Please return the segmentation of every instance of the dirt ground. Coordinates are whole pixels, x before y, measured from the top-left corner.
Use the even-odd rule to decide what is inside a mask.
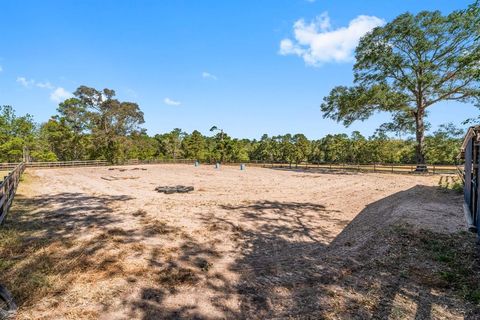
[[[474,319],[479,310],[474,291],[467,291],[473,298],[469,299],[444,272],[456,273],[454,263],[460,259],[477,259],[474,236],[465,233],[461,195],[438,188],[439,176],[335,173],[255,168],[224,167],[179,165],[148,165],[119,167],[28,170],[20,187],[1,239],[0,281],[12,291],[20,306],[19,319],[285,319]],[[193,185],[196,190],[187,194],[164,194],[153,191],[158,185]],[[454,245],[462,246],[462,257],[451,257],[458,252],[443,252]],[[477,280],[462,275],[462,285],[469,286]],[[440,253],[451,258],[436,259]]]

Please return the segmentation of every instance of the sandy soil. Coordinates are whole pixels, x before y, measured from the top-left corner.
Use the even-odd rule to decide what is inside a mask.
[[[465,229],[460,196],[437,189],[438,176],[326,173],[250,168],[242,172],[236,167],[223,167],[218,171],[211,166],[165,165],[121,167],[122,171],[99,168],[58,169],[29,171],[25,182],[21,185],[12,215],[20,216],[13,224],[30,231],[32,244],[42,238],[42,245],[32,245],[29,266],[48,260],[48,265],[42,273],[49,288],[24,298],[18,318],[98,318],[102,319],[221,318],[395,318],[395,310],[402,307],[402,314],[420,318],[425,315],[456,319],[465,316],[463,304],[447,294],[428,290],[428,295],[439,297],[425,312],[419,290],[396,285],[394,294],[381,294],[392,282],[386,274],[370,274],[371,263],[376,263],[389,249],[382,239],[390,226],[402,225],[447,235]],[[193,185],[196,191],[186,194],[163,194],[153,191],[157,185]]]

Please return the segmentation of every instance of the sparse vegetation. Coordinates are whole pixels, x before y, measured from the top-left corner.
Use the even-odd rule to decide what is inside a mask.
[[[395,228],[397,240],[405,242],[409,249],[403,252],[403,256],[394,263],[398,263],[405,269],[415,270],[418,274],[423,266],[426,268],[422,270],[420,281],[425,281],[434,288],[440,289],[453,290],[459,297],[469,301],[480,308],[480,252],[475,244],[475,236],[474,234],[463,231],[452,234],[441,234],[426,230],[417,230],[408,225],[402,225]],[[406,278],[413,276],[407,273]]]
[[[172,288],[182,285],[192,285],[198,282],[199,279],[194,270],[189,268],[173,267],[165,269],[161,272],[158,281],[163,285]]]
[[[452,190],[458,193],[463,193],[463,181],[457,176],[441,176],[438,184],[441,189],[448,191],[448,190]]]
[[[205,307],[199,314],[206,316],[213,312],[223,318],[311,315],[327,319],[360,315],[365,318],[410,318],[417,305],[419,318],[428,317],[429,305],[442,305],[444,309],[431,312],[433,318],[455,318],[459,311],[471,314],[478,306],[478,270],[473,235],[456,232],[462,214],[451,202],[461,201],[461,196],[446,188],[439,188],[439,176],[397,176],[390,181],[387,175],[343,175],[250,168],[247,175],[235,168],[223,168],[220,175],[212,176],[212,168],[175,165],[155,165],[144,171],[138,170],[139,180],[107,181],[100,179],[99,171],[110,172],[107,168],[44,170],[32,171],[28,183],[22,184],[14,206],[0,237],[0,280],[13,294],[20,307],[19,320],[32,317],[45,307],[52,318],[65,316],[64,304],[69,303],[69,316],[77,318],[97,318],[102,315],[135,310],[135,319],[144,315],[168,318],[172,314],[181,318],[191,316],[188,300]],[[150,187],[161,180],[174,184],[179,177],[193,177],[192,185],[204,185],[204,192],[179,195],[159,195]],[[53,176],[60,184],[37,188]],[[265,201],[276,194],[291,201]],[[299,190],[306,198],[320,201],[303,202],[298,199]],[[139,182],[145,182],[147,190],[131,188]],[[96,184],[84,185],[85,179],[95,180]],[[418,225],[400,224],[405,219]],[[371,204],[371,196],[381,199]],[[427,218],[425,229],[420,218]],[[99,189],[113,194],[98,194]],[[230,188],[241,191],[231,195]],[[77,185],[82,185],[82,193],[78,193]],[[434,232],[434,228],[442,228],[442,233]],[[359,213],[357,207],[365,208]]]

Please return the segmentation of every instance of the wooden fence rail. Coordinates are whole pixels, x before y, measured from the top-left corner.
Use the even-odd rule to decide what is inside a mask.
[[[249,165],[273,168],[304,169],[315,169],[333,171],[369,172],[380,173],[416,173],[417,164],[361,164],[337,163],[303,163],[297,164],[281,163],[269,162],[271,163],[251,162],[253,163],[248,163]],[[434,174],[457,174],[462,168],[461,166],[451,165],[425,165],[428,171],[425,173]]]
[[[87,160],[83,161],[68,161],[46,162],[30,162],[25,164],[29,168],[44,168],[67,167],[87,167],[106,166],[110,164],[105,160]]]
[[[131,159],[126,161],[122,164],[129,165],[152,164],[191,164],[195,163],[196,160],[192,159],[159,159],[145,160]]]
[[[279,169],[314,169],[327,171],[373,172],[378,173],[416,173],[416,164],[387,164],[383,163],[363,164],[341,163],[310,163],[304,162],[296,164],[294,163],[255,161],[247,162],[226,162],[222,165],[239,165],[242,163],[252,167],[261,167]],[[87,160],[83,161],[69,161],[47,162],[31,162],[25,164],[27,168],[54,168],[77,167],[89,167],[108,166],[112,164],[105,160]],[[161,159],[145,160],[131,159],[115,165],[131,165],[154,164],[191,164],[195,163],[195,159]],[[429,174],[456,174],[460,171],[463,171],[463,167],[454,165],[435,165],[426,165]],[[0,170],[12,170],[17,164],[6,163],[0,164]]]
[[[15,167],[4,179],[0,184],[0,224],[2,223],[7,215],[14,198],[21,176],[24,171],[26,167],[25,163],[22,162]]]

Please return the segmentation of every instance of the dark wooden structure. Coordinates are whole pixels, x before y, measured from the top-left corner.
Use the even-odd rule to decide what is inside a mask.
[[[479,170],[480,160],[480,126],[474,126],[469,128],[462,144],[460,157],[464,160],[464,170],[463,174],[464,190],[464,211],[469,231],[476,232],[480,235],[480,207],[479,203],[480,193],[480,174]]]
[[[0,182],[0,224],[2,223],[7,215],[11,205],[15,196],[16,191],[20,181],[20,178],[25,169],[25,163],[22,162],[15,167],[4,179],[3,182]]]

